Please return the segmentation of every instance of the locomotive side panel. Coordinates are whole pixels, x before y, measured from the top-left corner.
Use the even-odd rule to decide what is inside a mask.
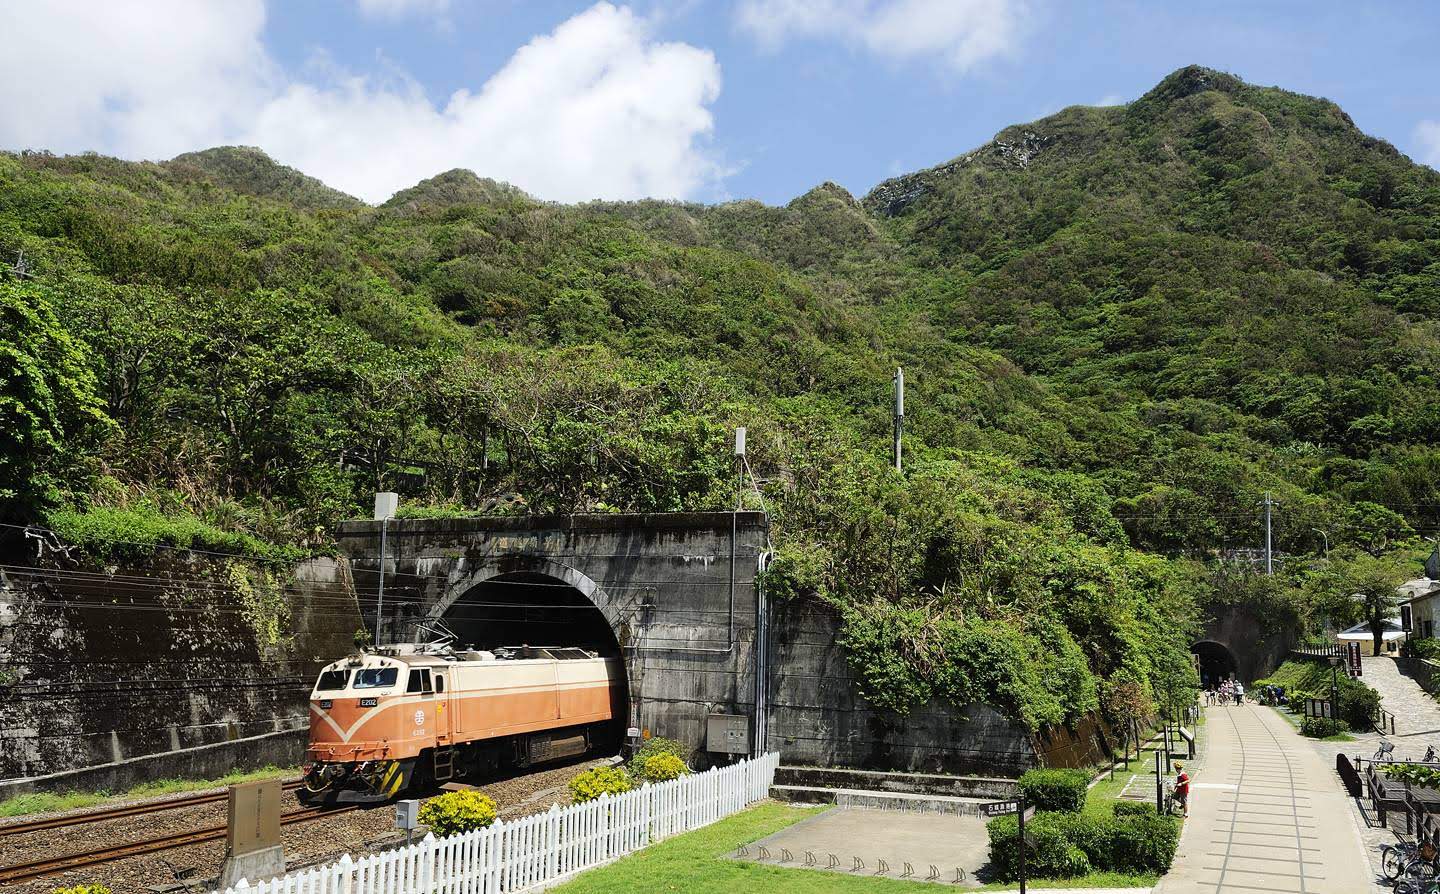
[[[457,684],[455,724],[456,741],[472,741],[549,728],[555,725],[558,715],[554,661],[513,661],[459,666],[456,674]]]
[[[557,668],[557,685],[559,696],[559,712],[564,726],[607,721],[613,719],[614,688],[620,685],[619,661],[615,659],[596,659],[592,660],[560,662]]]

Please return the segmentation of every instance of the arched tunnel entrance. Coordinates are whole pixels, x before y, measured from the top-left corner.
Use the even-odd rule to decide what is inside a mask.
[[[1196,657],[1202,687],[1211,688],[1232,677],[1238,677],[1238,664],[1233,653],[1224,644],[1211,640],[1203,640],[1192,645],[1191,650]]]
[[[541,650],[548,647],[557,651],[526,653],[526,657],[574,657],[575,653],[560,650],[584,649],[604,658],[613,658],[620,677],[612,691],[610,730],[606,747],[617,747],[622,741],[631,716],[631,699],[624,658],[617,637],[602,609],[575,584],[538,570],[519,570],[485,578],[455,599],[440,615],[461,646],[490,651],[505,647],[529,646]],[[600,593],[592,581],[576,576],[590,591]]]
[[[518,645],[579,647],[594,651],[605,657],[619,657],[621,653],[616,637],[606,616],[585,594],[571,584],[540,572],[522,571],[498,575],[484,580],[456,600],[444,613],[443,620],[455,632],[460,643],[483,649]]]

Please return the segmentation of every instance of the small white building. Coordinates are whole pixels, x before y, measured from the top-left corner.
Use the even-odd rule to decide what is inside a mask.
[[[1414,638],[1427,638],[1435,636],[1440,626],[1440,580],[1424,577],[1408,581],[1398,588],[1401,601],[1400,607],[1402,624]]]
[[[1406,638],[1406,633],[1402,626],[1402,618],[1386,619],[1382,624],[1382,641],[1386,652],[1395,652]],[[1354,625],[1336,634],[1336,642],[1342,645],[1352,642],[1358,642],[1366,646],[1373,644],[1373,634],[1367,620]],[[1363,655],[1371,655],[1369,648],[1362,650]]]

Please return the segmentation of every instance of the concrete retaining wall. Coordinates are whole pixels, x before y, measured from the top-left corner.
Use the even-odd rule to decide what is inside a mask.
[[[1027,728],[981,703],[958,707],[937,699],[904,715],[876,707],[862,698],[843,649],[836,642],[839,620],[829,607],[808,602],[794,602],[771,606],[770,742],[787,764],[966,775],[1014,776],[1039,763]]]
[[[215,779],[233,771],[253,770],[269,766],[287,767],[298,766],[303,756],[307,734],[303,729],[234,740],[46,775],[0,780],[0,800],[36,792],[60,793],[70,791],[123,792],[141,783],[164,779]]]
[[[0,581],[0,671],[0,779],[39,776],[242,739],[300,730],[308,724],[306,701],[317,667],[353,650],[353,635],[360,622],[346,565],[334,559],[314,559],[282,572],[269,572],[246,562],[162,551],[149,565],[114,568],[45,568],[13,570]]]

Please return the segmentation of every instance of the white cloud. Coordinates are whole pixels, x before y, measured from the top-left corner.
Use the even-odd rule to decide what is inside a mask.
[[[645,22],[626,8],[600,2],[516,51],[501,70],[476,90],[459,90],[439,107],[403,71],[364,76],[323,65],[305,81],[281,77],[260,42],[265,10],[259,1],[211,4],[173,0],[173,10],[138,0],[126,10],[74,1],[69,6],[0,0],[0,14],[22,27],[19,52],[0,56],[0,146],[105,151],[128,157],[162,157],[221,143],[256,144],[278,159],[371,202],[453,166],[514,183],[539,196],[556,200],[692,196],[723,175],[704,142],[714,127],[709,108],[720,92],[720,69],[711,53],[686,44],[654,41]]]
[[[1418,161],[1440,171],[1440,120],[1424,120],[1417,125],[1414,132],[1414,139],[1419,148]]]
[[[238,0],[228,3],[200,3],[189,0],[57,0],[41,4],[28,0],[0,0],[0,19],[6,26],[5,50],[0,59],[0,148],[48,148],[57,151],[103,150],[130,157],[166,156],[212,144],[217,134],[234,132],[265,96],[276,75],[259,39],[266,14],[261,0]]]
[[[763,46],[773,49],[791,39],[838,39],[861,47],[874,54],[893,59],[937,58],[956,71],[965,72],[979,64],[1012,51],[1017,44],[1028,13],[1023,0],[742,0],[736,11],[740,28],[752,34]]]
[[[442,17],[448,12],[451,0],[357,0],[357,4],[363,16],[379,19],[397,19],[409,16],[419,16]]]

